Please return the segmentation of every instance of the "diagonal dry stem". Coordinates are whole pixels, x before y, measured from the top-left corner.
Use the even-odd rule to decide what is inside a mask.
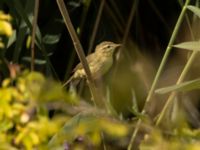
[[[70,35],[74,45],[76,51],[84,69],[88,80],[88,84],[92,95],[92,99],[93,99],[95,105],[103,105],[103,102],[99,94],[98,94],[96,86],[91,74],[91,72],[90,70],[81,44],[76,33],[71,21],[67,10],[65,6],[65,4],[63,0],[57,0],[57,3],[64,20],[65,23]]]

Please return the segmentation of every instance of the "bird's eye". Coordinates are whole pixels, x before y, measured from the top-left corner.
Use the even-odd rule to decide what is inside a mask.
[[[107,48],[111,48],[110,44],[109,46],[108,44]]]

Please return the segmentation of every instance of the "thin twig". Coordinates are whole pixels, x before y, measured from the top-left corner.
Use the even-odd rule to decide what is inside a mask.
[[[189,4],[190,0],[186,0],[184,7],[183,7],[181,12],[174,29],[171,37],[167,47],[164,55],[157,72],[153,82],[151,88],[147,97],[145,103],[144,107],[141,113],[143,114],[141,115],[145,115],[146,111],[147,110],[145,110],[149,103],[152,97],[153,97],[154,91],[156,87],[162,71],[163,71],[165,65],[167,61],[167,60],[172,48],[172,46],[175,40],[179,30],[181,24],[184,18],[185,13],[186,9],[186,6]],[[130,150],[132,149],[132,145],[138,132],[141,122],[141,119],[139,119],[136,125],[136,127],[132,135],[131,140],[128,147],[128,150]]]
[[[138,0],[135,0],[133,3],[130,14],[128,19],[127,26],[124,28],[126,29],[124,34],[123,37],[122,45],[125,45],[128,38],[129,32],[130,34],[130,30],[133,20],[133,19],[135,15],[138,4]]]
[[[112,10],[117,18],[118,22],[121,22],[123,26],[124,25],[127,24],[125,22],[125,18],[126,17],[122,16],[122,13],[118,6],[117,7],[118,3],[115,1],[117,0],[109,0],[110,6],[111,9],[112,7]]]
[[[101,4],[100,4],[97,16],[93,30],[89,45],[88,52],[88,54],[90,54],[93,48],[95,39],[96,37],[96,35],[99,25],[103,10],[105,2],[105,0],[101,0]]]
[[[113,25],[114,23],[117,29],[118,29],[121,34],[125,33],[124,32],[124,24],[122,21],[121,24],[118,20],[118,19],[113,11],[107,3],[105,3],[105,8],[108,13],[110,17],[111,19],[112,17]]]
[[[34,71],[34,67],[35,57],[35,38],[37,25],[37,21],[39,9],[39,0],[37,0],[35,1],[34,14],[33,21],[32,26],[33,26],[32,30],[32,34],[31,47],[31,71]]]
[[[81,19],[79,27],[80,29],[79,34],[79,38],[83,37],[82,36],[83,31],[84,27],[87,17],[89,9],[91,4],[91,0],[88,0],[84,2],[83,11],[83,13],[81,15]]]
[[[98,95],[96,88],[96,86],[91,74],[91,72],[86,59],[82,46],[80,42],[73,26],[71,21],[67,10],[65,6],[65,4],[63,0],[57,0],[57,3],[64,20],[65,23],[70,35],[74,45],[76,51],[84,69],[88,80],[88,84],[92,95],[93,96],[94,104],[97,105],[101,105],[102,103],[101,98],[100,100],[100,95]]]
[[[130,30],[133,20],[133,19],[135,15],[136,10],[138,5],[138,0],[137,0],[133,1],[133,2],[130,14],[128,19],[127,24],[125,28],[124,35],[123,33],[122,46],[120,48],[119,53],[119,57],[121,57],[122,51],[122,50],[124,47],[127,41],[129,34]],[[127,51],[124,51],[126,55],[126,56],[131,63],[132,61],[132,57],[131,59],[128,53],[127,55]],[[116,72],[117,68],[115,68],[114,72]],[[118,66],[117,64],[116,66]]]
[[[158,17],[167,30],[169,34],[170,32],[171,34],[171,32],[170,28],[168,24],[164,18],[161,14],[159,10],[156,6],[154,1],[150,0],[148,0],[148,2],[151,7]]]
[[[192,27],[190,22],[190,19],[187,13],[185,14],[186,21],[189,31],[192,40],[195,40],[195,37],[193,31],[192,31]],[[182,0],[178,0],[179,4],[182,7],[184,6],[184,4]],[[193,16],[193,17],[192,23],[193,21],[195,21]],[[190,53],[189,51],[188,53]],[[199,1],[196,1],[199,2]],[[197,7],[199,7],[197,6]],[[194,15],[195,16],[195,15]]]
[[[92,51],[94,44],[94,43],[98,29],[99,25],[103,10],[105,3],[106,0],[101,0],[101,1],[98,12],[96,19],[97,18],[95,22],[94,29],[93,27],[92,35],[90,39],[89,46],[87,53],[88,54],[90,54]],[[83,89],[83,84],[81,84],[80,87],[79,92],[81,93]]]
[[[138,0],[134,0],[136,1],[133,1],[131,11],[129,15],[128,22],[127,20],[126,27],[124,24],[125,28],[125,31],[121,32],[124,33],[123,36],[122,42],[121,46],[122,45],[119,49],[119,53],[118,54],[119,58],[117,59],[120,59],[122,55],[122,50],[123,50],[128,38],[130,30],[133,20],[133,19],[135,15],[136,10],[138,5]],[[132,58],[130,56],[127,52],[128,51],[124,51],[125,54],[128,59],[129,62],[132,62]],[[120,65],[118,65],[119,61],[116,62],[116,67],[114,69],[113,74],[116,75],[117,69],[119,68],[116,68]]]

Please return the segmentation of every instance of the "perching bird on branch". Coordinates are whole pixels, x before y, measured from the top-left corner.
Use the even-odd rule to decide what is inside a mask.
[[[91,73],[93,80],[98,79],[106,73],[111,67],[113,63],[113,54],[120,46],[120,44],[118,44],[108,41],[104,41],[96,46],[95,51],[87,56],[86,59],[88,63]],[[73,75],[68,79],[69,80],[62,85],[65,86],[70,82],[73,80],[84,78],[86,78],[86,74],[84,69],[81,63],[80,63],[74,68],[73,73]]]

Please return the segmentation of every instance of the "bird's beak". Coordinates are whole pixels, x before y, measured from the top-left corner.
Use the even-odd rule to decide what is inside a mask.
[[[117,48],[122,46],[122,44],[116,44],[115,47]]]

